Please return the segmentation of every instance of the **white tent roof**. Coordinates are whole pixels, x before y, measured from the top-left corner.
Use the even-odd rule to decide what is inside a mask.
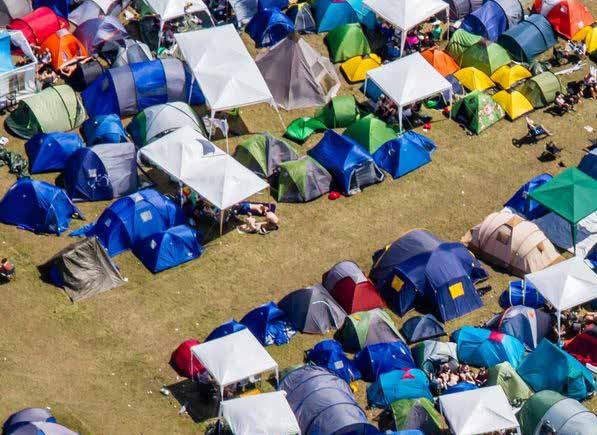
[[[446,419],[454,435],[469,435],[482,434],[507,429],[519,428],[519,424],[501,386],[492,386],[483,388],[445,395],[439,397],[440,410]]]
[[[224,401],[221,403],[222,415],[235,435],[292,435],[301,433],[297,420],[290,407],[283,391],[278,391]]]
[[[221,387],[233,384],[253,376],[279,369],[278,365],[265,349],[248,329],[244,329],[235,333],[191,347],[192,352]]]
[[[160,16],[162,23],[182,16],[186,14],[194,13],[202,11],[208,11],[208,8],[202,0],[145,0],[146,4],[158,15]]]
[[[186,125],[142,148],[138,154],[174,178],[188,186],[220,210],[230,207],[260,191],[268,187],[268,184],[233,158],[221,150],[195,130]]]
[[[408,31],[429,18],[444,10],[449,10],[449,4],[441,0],[364,0],[363,5],[370,9],[376,14],[394,26],[404,31]]]
[[[560,312],[574,307],[597,298],[597,275],[585,262],[581,257],[574,257],[570,259],[549,267],[541,271],[526,275],[525,280],[532,285]]]
[[[190,67],[206,99],[207,106],[214,112],[265,102],[275,105],[274,100],[264,79],[233,25],[227,25],[185,33],[180,33],[175,35],[178,46],[187,63]]]

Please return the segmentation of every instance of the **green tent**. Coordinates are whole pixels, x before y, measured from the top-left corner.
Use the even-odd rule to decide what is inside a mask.
[[[527,80],[517,87],[516,90],[523,94],[532,105],[535,108],[539,108],[544,107],[552,103],[555,99],[556,93],[562,91],[562,87],[558,77],[550,71],[546,71]]]
[[[486,385],[491,386],[500,385],[504,391],[511,405],[517,407],[521,406],[521,404],[532,396],[533,392],[510,364],[510,363],[506,361],[488,369],[489,373],[488,381]]]
[[[343,134],[353,139],[372,154],[382,145],[390,140],[395,139],[397,136],[396,132],[383,121],[373,115],[368,115],[353,123],[345,130]]]
[[[447,432],[448,426],[444,418],[435,408],[432,402],[426,398],[420,398],[416,399],[401,399],[392,403],[390,407],[395,423],[395,427],[397,431],[418,429],[426,434],[435,434]]]
[[[352,96],[336,96],[316,113],[315,118],[322,122],[327,128],[340,128],[347,127],[353,123],[358,119],[359,113],[355,97],[351,95]]]
[[[463,54],[472,46],[483,39],[482,37],[474,34],[470,33],[463,29],[460,29],[453,33],[448,44],[446,48],[446,52],[459,64],[461,64]]]
[[[331,60],[335,63],[345,61],[353,57],[361,55],[367,55],[371,53],[370,45],[359,23],[352,23],[339,26],[334,29],[327,34],[326,39],[330,54]]]
[[[242,142],[237,146],[234,157],[243,165],[260,176],[266,178],[272,175],[277,167],[283,162],[297,159],[299,154],[287,143],[280,139],[274,137],[268,133],[255,135]]]
[[[452,117],[458,122],[466,126],[473,133],[478,134],[505,117],[505,113],[499,104],[488,95],[480,91],[473,91],[454,103],[452,110]]]
[[[302,117],[296,119],[290,123],[285,133],[285,136],[298,143],[303,143],[314,133],[318,131],[325,131],[327,128],[325,124],[321,121],[319,119],[307,117]]]
[[[347,316],[342,327],[337,333],[337,339],[341,342],[344,349],[349,352],[356,352],[370,345],[380,343],[394,342],[400,340],[405,342],[388,313],[383,310],[378,308],[373,310],[357,312]]]
[[[86,118],[86,113],[79,97],[69,85],[59,85],[53,87],[49,87],[19,102],[17,108],[7,118],[5,122],[8,129],[16,135],[23,138],[28,139],[39,133],[44,133],[62,131],[69,131],[79,127]]]
[[[301,159],[280,163],[278,171],[277,182],[273,190],[275,197],[278,202],[288,202],[292,203],[301,202],[307,202],[317,198],[329,192],[332,181],[332,177],[328,171],[316,161],[307,155],[300,158]]]
[[[499,68],[511,62],[511,59],[507,51],[498,44],[489,42],[485,40],[481,40],[467,49],[462,55],[460,64],[462,68],[469,67],[474,67],[482,71],[489,76],[490,76]]]

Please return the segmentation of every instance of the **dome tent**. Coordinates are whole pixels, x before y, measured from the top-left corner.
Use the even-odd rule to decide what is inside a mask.
[[[426,398],[417,398],[415,399],[401,399],[391,403],[390,408],[393,417],[395,428],[399,431],[404,431],[416,429],[420,429],[425,434],[445,433],[449,428],[443,417],[435,408],[432,401]]]
[[[301,33],[315,33],[317,28],[315,20],[313,16],[311,8],[309,3],[304,3],[296,3],[292,5],[287,9],[285,13],[290,19],[294,25],[295,31]]]
[[[393,402],[403,399],[412,399],[425,398],[429,400],[434,400],[429,388],[429,379],[425,373],[418,369],[405,369],[403,370],[395,370],[387,373],[381,374],[379,378],[367,388],[367,401],[369,406],[381,408],[388,408]]]
[[[372,344],[359,351],[355,356],[353,362],[360,372],[364,381],[371,382],[375,382],[381,374],[396,370],[402,370],[415,368],[415,364],[408,346],[402,341],[395,341],[393,342]]]
[[[71,33],[66,29],[61,29],[51,35],[42,42],[40,49],[43,51],[48,50],[51,56],[51,64],[55,71],[59,71],[62,66],[68,62],[80,57],[85,57],[89,54],[80,41]]]
[[[380,168],[390,174],[394,180],[405,175],[431,162],[431,154],[436,150],[436,144],[430,139],[412,130],[404,133],[397,138],[391,140],[386,142],[377,149],[373,155],[373,159]]]
[[[244,329],[246,329],[246,326],[238,322],[233,319],[231,319],[217,327],[205,338],[205,342],[213,340],[235,333]]]
[[[501,316],[498,326],[499,331],[517,338],[524,344],[526,349],[530,351],[534,350],[542,339],[551,334],[553,325],[551,315],[541,310],[521,305],[518,305],[507,308]]]
[[[421,54],[438,72],[444,76],[450,75],[454,73],[460,69],[460,67],[452,57],[444,51],[443,51],[438,48],[433,48],[423,51]]]
[[[491,80],[487,74],[480,70],[474,67],[465,67],[456,72],[453,76],[456,77],[461,84],[472,92],[477,91],[483,91],[493,87],[495,84]]]
[[[250,311],[241,319],[240,323],[246,326],[263,346],[278,345],[287,344],[296,332],[292,326],[284,311],[279,308],[274,302],[270,301],[255,308]]]
[[[363,10],[362,0],[351,0],[338,2],[333,0],[317,0],[313,5],[314,14],[317,24],[317,32],[319,33],[331,31],[336,28],[343,25],[352,23],[365,22],[369,25],[373,25],[375,18],[373,12]]]
[[[301,117],[292,121],[285,132],[285,137],[286,137],[300,144],[304,143],[311,135],[317,131],[325,131],[327,127],[322,121],[316,118],[306,117]]]
[[[351,95],[346,96],[337,96],[331,99],[328,104],[327,104],[319,110],[317,112],[314,119],[318,120],[328,128],[332,129],[337,128],[348,127],[359,118],[359,112],[355,97]]]
[[[536,219],[546,214],[550,211],[528,196],[530,192],[544,184],[553,178],[550,174],[544,173],[534,177],[520,187],[518,191],[504,204],[504,206],[523,216],[527,219],[532,220]]]
[[[281,163],[288,161],[296,160],[298,156],[297,152],[288,144],[284,141],[274,137],[268,133],[255,135],[242,142],[237,146],[234,156],[239,162],[259,176],[263,178],[268,178],[274,173]]]
[[[26,408],[10,415],[3,425],[4,433],[8,435],[19,427],[32,422],[46,422],[55,423],[56,420],[48,408]]]
[[[336,339],[341,342],[344,349],[348,352],[356,352],[363,349],[368,346],[380,343],[389,343],[397,341],[404,341],[400,335],[394,323],[389,315],[382,309],[377,308],[372,310],[359,312],[347,316],[342,327],[337,333]]]
[[[69,25],[67,21],[55,14],[54,11],[47,7],[41,7],[34,10],[28,14],[19,18],[14,19],[6,28],[10,30],[20,30],[30,44],[40,46],[49,36],[62,29],[68,29]]]
[[[318,342],[313,348],[306,352],[306,356],[305,360],[321,367],[325,368],[348,383],[361,378],[360,372],[350,359],[345,355],[340,344],[336,340],[331,339]]]
[[[512,58],[518,61],[530,63],[539,55],[555,45],[557,41],[552,28],[548,21],[542,15],[534,14],[526,18],[517,25],[502,34],[498,39],[498,43],[511,54]]]
[[[154,57],[151,51],[147,45],[139,41],[130,38],[126,38],[119,45],[114,57],[111,61],[111,67],[115,68],[127,65],[128,64],[139,63],[154,60]]]
[[[371,49],[368,41],[360,25],[361,24],[352,23],[339,26],[335,28],[326,35],[326,42],[330,52],[330,58],[335,63],[342,62],[359,55],[366,55],[371,53]]]
[[[501,67],[508,64],[511,60],[506,50],[496,43],[492,43],[485,40],[481,40],[467,49],[462,55],[460,62],[460,66],[463,68],[468,67],[474,67],[483,72],[488,76],[490,76]]]
[[[479,91],[473,91],[455,103],[452,108],[452,118],[463,125],[469,130],[475,134],[479,134],[486,129],[505,117],[505,111],[488,95]]]
[[[34,136],[25,143],[25,147],[29,162],[29,169],[32,174],[39,173],[59,171],[63,169],[66,162],[72,153],[86,145],[77,133],[67,133],[55,132],[53,133],[41,133]]]
[[[507,362],[502,362],[492,367],[488,368],[488,377],[486,386],[493,386],[497,385],[501,386],[511,405],[515,407],[519,406],[532,396],[533,392],[520,377],[511,365]]]
[[[443,325],[431,314],[427,314],[422,316],[415,316],[406,321],[401,328],[401,332],[409,344],[418,342],[446,335]]]
[[[552,71],[546,71],[529,79],[516,88],[533,106],[535,109],[544,107],[552,103],[555,99],[556,92],[562,92],[562,86],[558,77]]]
[[[448,0],[447,2],[450,7],[450,20],[455,21],[459,20],[478,9],[483,4],[483,0]]]
[[[490,77],[492,81],[499,85],[502,89],[507,90],[517,83],[525,79],[532,77],[532,73],[527,69],[521,65],[517,64],[511,67],[509,65],[505,65],[497,69]]]
[[[9,433],[12,435],[33,435],[31,434],[40,435],[77,435],[77,433],[57,423],[47,422],[30,422],[19,427]]]
[[[294,32],[294,26],[291,20],[278,8],[266,9],[260,8],[255,16],[254,15],[246,27],[246,31],[254,41],[257,47],[269,47],[275,45],[289,34]]]
[[[456,369],[459,365],[457,353],[457,347],[456,343],[450,342],[444,342],[433,340],[426,340],[422,342],[415,344],[411,350],[413,358],[417,366],[418,367],[429,375],[435,374],[442,364],[447,364],[452,369]]]
[[[108,115],[101,115],[96,117],[90,118],[84,122],[81,128],[81,132],[89,146],[108,143],[121,143],[128,142],[128,140],[125,129],[119,116],[115,114],[110,114]]]
[[[383,121],[372,114],[370,114],[357,120],[348,127],[342,134],[352,139],[358,143],[371,154],[375,153],[379,147],[391,140],[396,139],[397,133]]]
[[[92,54],[97,53],[103,53],[104,51],[117,50],[120,45],[124,44],[124,40],[128,36],[126,30],[117,18],[108,15],[101,18],[91,19],[84,22],[79,25],[74,32],[75,37],[82,43],[88,53]]]
[[[491,41],[496,41],[500,35],[520,22],[524,17],[524,10],[519,0],[488,0],[479,8],[464,18],[460,27],[469,32],[483,37]]]
[[[468,32],[461,28],[453,33],[447,46],[445,51],[455,60],[457,64],[461,64],[462,56],[466,50],[475,44],[482,40],[482,37]]]
[[[340,69],[346,78],[350,83],[361,82],[365,80],[367,72],[382,65],[382,61],[380,57],[374,53],[369,53],[371,54],[360,56],[356,56],[347,60],[340,65]]]
[[[458,358],[459,362],[469,364],[478,367],[491,367],[501,362],[508,361],[514,368],[518,367],[523,358],[525,351],[523,344],[517,339],[509,335],[487,329],[468,326],[465,326],[455,331],[452,337],[457,345]]]
[[[273,189],[275,193],[275,197],[278,202],[307,202],[315,199],[329,192],[332,181],[332,177],[328,171],[316,161],[308,156],[304,156],[298,159],[283,162],[279,165],[274,184]]]
[[[553,27],[553,29],[567,39],[571,39],[585,26],[592,24],[594,20],[588,7],[584,4],[582,0],[563,0],[556,2],[541,0],[535,0],[535,10],[544,15]],[[543,10],[543,5],[549,6],[554,5],[547,11]]]
[[[205,371],[205,369],[195,355],[192,353],[191,348],[196,345],[200,344],[200,342],[194,339],[189,339],[182,342],[173,352],[170,359],[170,364],[179,375],[193,380],[199,374]]]

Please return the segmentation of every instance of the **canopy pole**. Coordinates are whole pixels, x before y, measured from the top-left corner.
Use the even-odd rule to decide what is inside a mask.
[[[212,109],[211,114],[210,123],[208,135],[208,139],[211,140],[213,132],[213,122],[215,118],[216,111]]]
[[[179,186],[179,193],[180,207],[182,208],[184,204],[183,201],[183,184],[180,180],[178,184]]]
[[[403,131],[403,107],[401,106],[399,106],[399,123],[400,133],[404,132]]]
[[[223,234],[224,222],[224,214],[225,210],[220,210],[220,226],[219,224],[220,238]]]
[[[577,234],[576,224],[571,223],[571,228],[573,247],[573,252],[576,257],[577,252],[576,251],[576,232]]]
[[[558,338],[558,346],[561,346],[561,312],[559,309],[557,312],[557,320]]]
[[[163,36],[163,32],[164,22],[160,16],[160,28],[158,34],[158,42],[156,50],[156,58],[159,54],[159,49],[161,48],[161,44]]]
[[[404,55],[404,50],[406,42],[407,31],[406,29],[404,30],[401,29],[401,42],[400,57],[401,59]]]

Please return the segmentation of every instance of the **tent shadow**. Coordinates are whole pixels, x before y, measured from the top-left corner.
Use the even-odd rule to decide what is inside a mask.
[[[172,393],[170,394],[178,401],[181,407],[185,405],[187,414],[192,418],[195,423],[200,423],[218,416],[219,404],[218,400],[213,397],[207,397],[201,393],[196,382],[188,379],[165,387]]]

